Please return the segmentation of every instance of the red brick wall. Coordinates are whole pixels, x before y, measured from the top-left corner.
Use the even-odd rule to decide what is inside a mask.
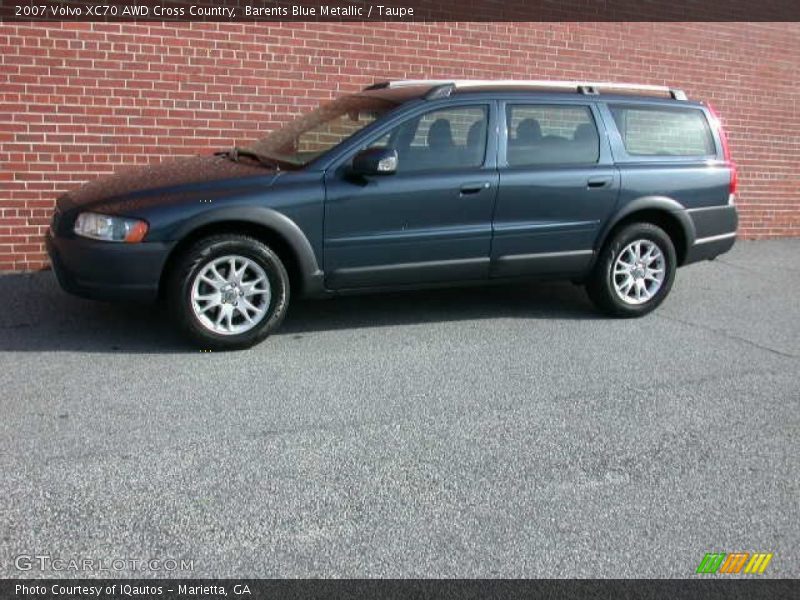
[[[80,23],[0,24],[0,271],[34,269],[46,266],[41,240],[56,195],[90,178],[127,165],[204,152],[256,138],[291,116],[333,96],[385,78],[418,77],[594,79],[676,84],[686,89],[690,96],[710,101],[723,116],[740,170],[741,232],[748,237],[800,235],[800,118],[796,79],[800,56],[800,24],[701,23],[690,24],[644,23],[469,23],[321,24],[195,23],[173,24]]]

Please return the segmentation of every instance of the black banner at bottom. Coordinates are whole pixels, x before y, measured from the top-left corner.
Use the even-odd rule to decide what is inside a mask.
[[[374,580],[331,580],[185,579],[179,580],[157,579],[137,580],[113,579],[48,579],[32,580],[12,579],[0,580],[0,599],[80,600],[97,599],[109,600],[148,599],[182,600],[189,599],[216,600],[228,599],[325,600],[435,600],[575,599],[584,598],[624,600],[631,599],[767,599],[800,598],[800,580],[714,579],[668,580]]]

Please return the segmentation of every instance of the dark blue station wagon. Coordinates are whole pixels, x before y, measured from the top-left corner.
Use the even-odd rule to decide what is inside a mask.
[[[251,146],[126,171],[96,180],[59,198],[47,240],[49,255],[62,288],[91,298],[165,300],[183,330],[203,348],[243,348],[261,341],[283,321],[291,295],[321,296],[343,292],[560,277],[585,284],[592,301],[603,311],[619,317],[642,316],[658,306],[668,296],[677,267],[728,252],[736,237],[736,173],[718,117],[704,103],[688,101],[683,91],[658,86],[570,82],[512,81],[423,81],[384,82],[331,102],[273,132]]]

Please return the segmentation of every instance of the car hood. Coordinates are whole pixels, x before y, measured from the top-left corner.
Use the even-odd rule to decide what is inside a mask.
[[[61,196],[58,200],[59,210],[67,210],[79,206],[84,206],[107,200],[117,200],[169,195],[191,190],[192,185],[232,179],[252,177],[274,177],[277,172],[245,159],[241,162],[234,162],[223,156],[212,155],[170,160],[162,163],[139,167],[128,168],[114,174],[93,180],[80,187]]]

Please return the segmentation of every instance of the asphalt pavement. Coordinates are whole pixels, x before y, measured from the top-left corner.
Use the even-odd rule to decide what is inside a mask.
[[[657,312],[639,320],[612,320],[595,313],[580,287],[554,283],[363,296],[293,303],[282,331],[250,351],[202,354],[181,342],[163,313],[148,307],[96,303],[65,295],[50,272],[0,277],[0,576],[365,577],[691,577],[706,552],[773,552],[765,576],[800,577],[800,240],[741,242],[721,259],[680,269],[671,295]],[[47,555],[65,568],[18,570],[18,556]],[[154,569],[114,568],[108,561],[162,560]],[[106,561],[106,571],[71,570],[69,560]],[[168,572],[167,559],[184,560],[184,566]]]

